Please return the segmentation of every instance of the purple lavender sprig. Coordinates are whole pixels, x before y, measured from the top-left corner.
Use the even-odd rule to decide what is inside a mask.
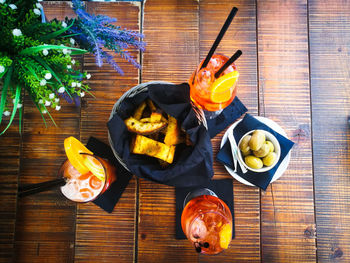
[[[77,16],[76,22],[74,24],[69,30],[69,34],[76,34],[74,37],[80,47],[85,49],[95,55],[96,63],[100,68],[103,64],[103,61],[109,63],[116,71],[122,75],[125,73],[123,71],[115,61],[112,56],[102,49],[104,47],[118,54],[137,68],[141,67],[139,63],[132,57],[128,50],[131,46],[141,51],[145,51],[145,42],[141,41],[140,39],[144,38],[144,35],[137,32],[128,30],[112,24],[118,20],[104,15],[95,15],[87,13],[81,0],[73,0],[73,9]]]

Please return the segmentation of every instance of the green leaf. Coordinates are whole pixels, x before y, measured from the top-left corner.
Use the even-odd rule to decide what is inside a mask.
[[[55,50],[64,49],[68,49],[72,50],[72,55],[84,54],[88,52],[88,51],[82,49],[64,46],[52,45],[41,45],[37,46],[31,47],[21,50],[23,51],[19,52],[20,55],[34,55],[39,52],[45,49],[49,50],[51,49]]]
[[[47,113],[49,116],[51,120],[55,126],[56,128],[57,126],[57,125],[54,120],[49,111],[45,108],[47,112]]]
[[[48,34],[40,38],[39,39],[39,40],[44,41],[55,38],[60,35],[62,34],[72,27],[75,21],[75,18],[74,18],[71,24],[65,28],[63,28],[59,30]]]
[[[22,129],[22,125],[23,111],[23,105],[19,110],[19,133],[21,134]]]
[[[36,78],[39,82],[40,80],[36,73],[35,74],[35,70],[30,66],[28,65],[30,64],[26,64],[25,66],[32,75],[34,75],[35,79]],[[21,64],[21,66],[25,71],[25,69]]]
[[[64,86],[63,84],[57,75],[45,61],[40,57],[34,57],[34,59],[35,59],[51,73],[54,77],[60,84],[60,85]],[[66,89],[66,91],[70,98],[72,98],[72,97],[68,91]]]
[[[17,108],[19,101],[21,92],[21,88],[18,84],[16,87],[16,91],[15,100],[12,113],[10,119],[10,120],[7,126],[0,134],[0,136],[4,134],[6,131],[11,125],[15,116],[17,109]]]
[[[73,33],[75,34],[71,34],[62,36],[59,37],[65,38],[74,36],[83,34],[81,33]]]
[[[0,73],[0,79],[6,74],[7,70],[7,68],[5,68],[4,72]]]
[[[6,73],[5,79],[1,93],[0,113],[0,124],[1,124],[3,113],[4,108],[5,106],[7,94],[7,91],[11,80],[13,68],[12,65],[8,70],[7,75]]]

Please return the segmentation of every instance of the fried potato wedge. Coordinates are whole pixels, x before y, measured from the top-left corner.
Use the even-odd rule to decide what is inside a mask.
[[[155,122],[159,122],[161,121],[163,116],[162,115],[160,112],[152,112],[150,118],[150,122],[154,123]]]
[[[175,150],[175,146],[169,146],[141,135],[136,135],[132,142],[130,146],[130,151],[135,154],[145,154],[149,156],[157,158],[164,161],[168,163],[172,163],[173,162]]]
[[[142,116],[143,112],[147,105],[145,101],[143,102],[139,105],[135,111],[133,116],[136,120],[140,120]]]
[[[163,129],[167,126],[167,123],[165,122],[149,123],[151,122],[142,122],[138,120],[133,117],[130,117],[125,120],[124,121],[124,122],[126,126],[129,131],[134,133],[144,135],[148,135],[159,131]]]
[[[166,135],[165,133],[164,143],[167,145],[176,145],[182,142],[180,134],[180,129],[177,120],[173,117],[169,115],[168,116],[168,125],[166,129]]]

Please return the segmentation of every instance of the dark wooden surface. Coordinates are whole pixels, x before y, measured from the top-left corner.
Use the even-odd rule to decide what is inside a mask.
[[[240,10],[217,51],[229,55],[239,48],[244,54],[237,63],[240,73],[238,96],[249,109],[250,114],[268,117],[280,124],[295,143],[290,164],[283,176],[264,191],[244,185],[234,180],[234,194],[236,237],[231,243],[230,248],[216,257],[197,255],[187,240],[175,240],[175,209],[173,188],[133,178],[113,212],[109,214],[93,204],[76,204],[66,200],[57,189],[21,199],[16,199],[18,184],[36,183],[55,178],[58,168],[65,157],[63,146],[64,138],[72,135],[86,142],[91,135],[107,142],[106,122],[114,102],[127,90],[141,82],[160,80],[178,83],[185,82],[201,59],[205,57],[232,6],[232,1],[199,0],[149,0],[144,4],[138,2],[86,3],[89,11],[119,18],[117,24],[146,34],[147,49],[143,54],[133,53],[144,64],[141,72],[118,57],[118,61],[126,74],[121,77],[107,65],[102,68],[96,67],[93,56],[81,56],[82,68],[94,75],[89,82],[97,99],[86,96],[80,109],[66,103],[54,117],[58,128],[50,124],[45,128],[36,109],[28,99],[24,104],[23,134],[19,136],[16,122],[0,140],[0,262],[350,262],[350,142],[348,117],[350,113],[350,3],[346,1],[304,0],[240,0],[233,2]],[[60,18],[73,15],[68,2],[51,1],[44,4],[47,16]],[[227,172],[221,164],[214,162],[215,178],[227,178]],[[219,147],[223,132],[212,140],[215,157]]]

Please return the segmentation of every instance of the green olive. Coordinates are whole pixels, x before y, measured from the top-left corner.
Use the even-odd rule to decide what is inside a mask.
[[[249,151],[250,149],[249,144],[250,138],[251,140],[251,135],[247,135],[245,136],[244,136],[239,146],[239,147],[243,154],[244,153],[245,153]]]
[[[267,154],[268,155],[263,158],[263,163],[265,166],[269,166],[273,165],[277,157],[277,155],[275,152],[271,152]]]
[[[265,133],[261,130],[255,130],[253,133],[251,138],[249,142],[249,146],[253,151],[257,151],[261,148],[265,141]]]
[[[245,161],[246,165],[254,169],[259,169],[263,167],[263,163],[261,159],[252,155],[250,155],[245,157]]]
[[[247,147],[247,151],[243,152],[245,151],[241,151],[243,156],[246,156],[251,155],[251,151],[249,147]]]
[[[263,144],[258,151],[253,151],[253,154],[257,157],[261,158],[266,156],[270,151],[270,148],[266,142],[264,143]]]
[[[274,152],[274,146],[271,141],[267,141],[265,142],[269,147],[270,148],[269,152]]]

